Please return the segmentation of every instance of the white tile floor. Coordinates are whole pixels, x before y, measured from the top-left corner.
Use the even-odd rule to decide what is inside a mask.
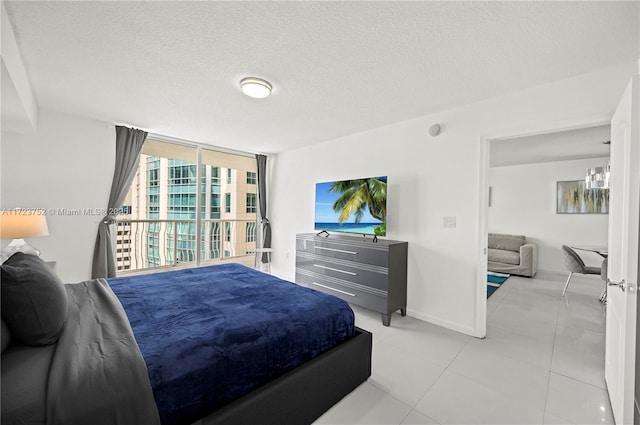
[[[593,277],[574,275],[565,299],[560,297],[566,275],[540,272],[533,278],[511,277],[488,301],[487,339],[478,339],[394,313],[390,328],[383,327],[378,314],[354,306],[357,326],[371,331],[374,335],[372,377],[316,421],[316,425],[343,424],[614,424],[604,381],[604,357],[605,307],[597,300],[604,284]]]

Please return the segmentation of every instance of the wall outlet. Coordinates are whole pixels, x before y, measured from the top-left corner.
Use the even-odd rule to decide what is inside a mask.
[[[445,216],[447,217],[443,217],[443,227],[446,228],[456,228],[456,217],[454,216]]]

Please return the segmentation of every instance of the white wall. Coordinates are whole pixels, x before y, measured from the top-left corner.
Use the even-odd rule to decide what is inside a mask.
[[[565,269],[561,245],[576,245],[607,246],[608,238],[608,214],[556,214],[556,189],[557,181],[580,180],[584,178],[586,168],[608,164],[608,157],[599,158],[508,166],[491,168],[489,172],[489,183],[492,188],[492,205],[489,209],[489,232],[527,235],[528,240],[538,244],[539,252],[538,269],[565,273]],[[600,266],[603,258],[596,254],[578,251],[588,265]]]
[[[413,316],[475,336],[484,336],[484,311],[476,302],[484,291],[476,278],[484,264],[480,264],[480,175],[483,137],[496,138],[606,121],[610,118],[629,78],[635,71],[635,63],[629,63],[570,79],[532,88],[489,100],[333,140],[317,145],[278,154],[270,180],[269,217],[273,226],[273,272],[291,280],[295,274],[295,233],[313,231],[314,186],[315,182],[373,175],[388,175],[388,238],[409,241],[408,288],[408,313]],[[428,137],[428,127],[434,123],[441,123],[443,132],[435,138]],[[456,216],[457,229],[443,228],[444,216]]]
[[[610,118],[629,78],[636,71],[634,63],[621,65],[579,77],[529,89],[482,102],[330,141],[315,146],[283,153],[270,159],[269,217],[273,225],[273,272],[293,280],[295,272],[295,233],[313,231],[314,186],[317,181],[382,174],[389,176],[388,238],[409,241],[409,314],[419,318],[473,335],[482,336],[479,320],[485,320],[476,305],[476,299],[484,290],[475,279],[483,265],[479,263],[480,193],[478,180],[480,173],[481,141],[483,137],[496,138],[604,121]],[[105,208],[113,174],[115,130],[112,124],[40,110],[38,132],[35,136],[2,133],[1,207],[80,208]],[[89,278],[96,231],[100,216],[49,216],[50,236],[27,241],[43,250],[43,258],[58,261],[58,273],[67,283]],[[442,225],[443,216],[457,216],[457,229],[445,229]],[[428,127],[435,122],[442,124],[443,132],[435,138],[428,137]]]
[[[38,116],[38,131],[34,136],[2,132],[0,208],[42,208],[48,211],[47,218],[50,236],[28,239],[28,243],[42,251],[42,258],[47,261],[56,261],[58,274],[64,282],[75,282],[90,279],[93,250],[98,224],[102,216],[88,214],[74,215],[59,210],[70,210],[95,208],[106,209],[114,169],[115,141],[115,127],[107,123],[41,110]]]

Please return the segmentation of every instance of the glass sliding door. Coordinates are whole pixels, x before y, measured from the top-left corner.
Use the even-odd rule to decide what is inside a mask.
[[[202,164],[207,175],[206,191],[204,198],[211,206],[202,218],[202,262],[219,259],[245,257],[252,254],[256,247],[255,241],[247,237],[247,223],[256,223],[257,216],[255,210],[247,207],[248,196],[257,194],[257,187],[255,181],[249,182],[248,175],[256,173],[256,160],[252,157],[238,155],[202,148]]]
[[[254,200],[256,191],[255,177],[256,165],[253,157],[220,152],[197,145],[182,144],[156,140],[150,137],[144,145],[137,172],[123,208],[124,214],[117,217],[117,231],[116,264],[119,273],[153,268],[172,267],[189,267],[223,261],[240,261],[249,265],[253,263],[252,251],[255,247],[255,236],[246,233],[254,231],[256,220]]]

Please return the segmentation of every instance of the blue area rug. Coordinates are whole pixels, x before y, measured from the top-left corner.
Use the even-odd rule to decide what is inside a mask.
[[[508,274],[502,273],[488,272],[487,279],[487,299],[511,276]]]

